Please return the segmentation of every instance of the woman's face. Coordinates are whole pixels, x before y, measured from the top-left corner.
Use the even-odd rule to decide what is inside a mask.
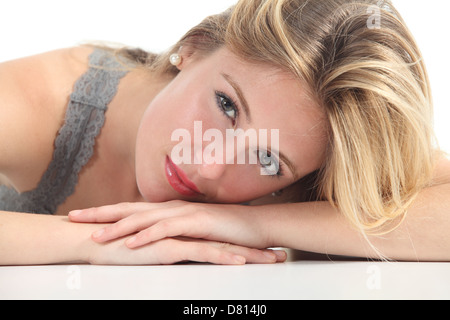
[[[202,59],[184,56],[178,76],[151,102],[142,119],[136,143],[136,174],[138,187],[143,197],[149,202],[159,202],[179,199],[191,201],[223,203],[241,203],[261,197],[286,187],[320,167],[326,146],[326,128],[324,115],[306,93],[304,86],[291,76],[272,67],[244,62],[225,47]],[[237,138],[238,128],[248,135],[246,139]]]

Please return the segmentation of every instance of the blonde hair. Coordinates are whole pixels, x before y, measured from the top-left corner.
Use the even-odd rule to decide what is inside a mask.
[[[421,54],[412,36],[398,12],[388,1],[366,0],[242,0],[222,14],[209,17],[191,30],[166,54],[154,55],[130,49],[126,54],[153,70],[175,75],[179,71],[169,63],[168,57],[182,46],[188,46],[200,54],[209,54],[223,45],[248,61],[273,65],[294,74],[308,86],[311,94],[325,113],[328,121],[329,137],[326,160],[320,170],[316,183],[321,199],[326,199],[334,206],[359,230],[366,234],[383,234],[397,227],[406,215],[408,208],[421,190],[430,184],[436,157],[432,124],[433,113],[429,81]]]

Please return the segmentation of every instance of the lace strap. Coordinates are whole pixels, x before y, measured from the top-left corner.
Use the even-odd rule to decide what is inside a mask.
[[[54,159],[48,169],[39,188],[48,192],[45,192],[53,198],[46,198],[47,204],[51,203],[53,207],[49,208],[53,213],[61,203],[74,192],[78,179],[78,175],[82,168],[91,158],[94,150],[95,140],[104,124],[106,108],[115,95],[120,79],[127,73],[109,52],[96,50],[89,56],[90,68],[76,83],[74,91],[71,95],[65,123],[61,129],[55,143]]]
[[[76,82],[74,90],[70,97],[71,102],[84,104],[93,107],[106,110],[109,103],[116,94],[118,84],[120,80],[127,72],[126,68],[109,52],[97,49],[89,56],[89,63],[90,67],[87,73],[86,73]]]
[[[127,74],[127,69],[118,62],[112,54],[104,50],[96,49],[89,57],[90,67],[86,73],[80,77],[76,83],[66,111],[65,122],[61,128],[55,141],[55,147],[52,161],[36,189],[19,195],[17,200],[24,206],[33,206],[26,211],[22,211],[28,209],[22,207],[20,211],[53,214],[62,203],[74,192],[81,169],[85,166],[92,156],[94,151],[95,140],[104,124],[106,108],[115,95],[120,79]]]

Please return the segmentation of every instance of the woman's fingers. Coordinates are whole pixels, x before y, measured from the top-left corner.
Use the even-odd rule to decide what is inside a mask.
[[[103,245],[94,246],[90,255],[89,262],[93,264],[110,265],[164,265],[187,261],[202,262],[223,265],[241,265],[247,263],[269,264],[270,263],[283,262],[286,258],[286,254],[280,251],[262,250],[255,249],[224,243],[194,239],[180,238],[167,238],[136,249],[131,250],[125,246],[121,240],[113,241],[107,243]]]
[[[187,261],[204,262],[223,265],[239,265],[247,263],[262,264],[268,264],[285,261],[287,256],[285,252],[280,250],[262,250],[244,247],[230,244],[211,241],[203,241],[180,238],[175,239],[167,239],[156,242],[153,244],[166,243],[170,243],[170,247],[166,257],[167,261],[164,263],[173,263],[181,261]],[[174,260],[170,262],[171,258]],[[172,257],[173,252],[174,256]]]
[[[69,213],[68,217],[72,222],[89,223],[102,223],[115,222],[125,218],[133,214],[145,211],[149,211],[162,208],[172,208],[180,206],[180,203],[176,201],[169,201],[171,202],[159,203],[145,203],[141,202],[137,203],[123,203],[79,210],[74,210]]]
[[[75,210],[70,212],[68,216],[72,222],[95,223],[100,223],[115,222],[142,210],[145,204],[139,203],[120,203],[120,204],[91,208],[80,210]]]
[[[268,264],[272,263],[283,262],[286,260],[287,256],[286,252],[280,250],[258,249],[250,248],[228,244],[221,244],[225,246],[224,250],[228,250],[233,254],[242,256],[246,259],[246,263],[257,264]]]
[[[205,220],[193,218],[192,215],[187,215],[183,216],[178,216],[171,218],[167,218],[160,221],[156,220],[146,228],[127,240],[126,245],[130,248],[136,248],[145,245],[149,243],[167,238],[182,236],[202,239],[215,240],[210,238],[209,234],[211,231],[211,226],[206,226],[207,222]]]
[[[174,216],[178,216],[183,213],[183,207],[172,207],[167,208],[160,208],[149,211],[145,210],[127,216],[113,224],[96,231],[92,235],[93,240],[100,243],[112,240],[150,228],[155,224],[165,224],[169,221],[172,221]],[[173,237],[171,236],[157,237],[154,241],[163,239],[164,238]],[[152,241],[146,241],[144,244],[145,238],[138,242],[142,245]],[[172,236],[177,236],[182,234],[176,233]]]
[[[240,252],[240,254],[224,248],[219,244],[208,242],[192,241],[173,239],[178,242],[178,251],[175,256],[179,255],[181,256],[176,257],[174,262],[183,261],[204,262],[221,265],[242,265],[246,263],[249,256],[248,252]]]
[[[153,261],[157,264],[169,264],[182,261],[194,261],[228,265],[250,263],[271,263],[282,262],[286,260],[286,255],[285,251],[256,249],[248,247],[231,244],[235,229],[228,224],[224,223],[222,215],[212,215],[206,210],[201,210],[193,205],[178,201],[173,201],[165,203],[124,203],[70,212],[69,217],[72,222],[103,223],[115,223],[93,233],[92,239],[100,243],[108,242],[107,246],[121,243],[112,240],[132,235],[126,242],[129,251],[120,251],[124,257],[128,256],[139,257],[138,261]],[[120,248],[126,248],[122,240]],[[111,259],[111,256],[107,255],[106,260]]]
[[[151,218],[156,215],[149,214],[145,210],[144,212],[132,214],[113,224],[105,227],[97,231],[92,234],[92,239],[97,242],[101,243],[116,239],[128,235],[133,234],[141,230],[154,224],[157,221]]]
[[[144,248],[148,245],[152,247],[153,245],[158,246],[162,243],[171,243],[171,247],[167,246],[167,251],[163,256],[167,257],[166,253],[168,252],[169,256],[169,261],[173,256],[174,262],[167,262],[168,260],[164,260],[164,264],[187,260],[188,261],[207,262],[215,264],[233,264],[256,263],[269,263],[284,262],[287,257],[286,253],[281,250],[256,249],[222,242],[208,241],[196,238],[179,237],[183,232],[183,219],[177,218],[174,225],[169,220],[170,229],[155,229],[156,231],[161,230],[162,233],[152,234],[150,227],[125,241],[126,246],[132,250]],[[133,233],[139,228],[138,215],[127,218],[111,226],[101,229],[99,233],[94,233],[92,237],[97,242],[101,243],[116,239]],[[148,223],[144,216],[143,223]],[[133,223],[128,223],[128,220],[134,220]],[[172,228],[179,225],[180,229],[174,228]],[[169,236],[172,232],[174,236]],[[137,236],[140,240],[135,240]],[[167,224],[163,221],[162,225]],[[239,257],[244,257],[244,260]]]

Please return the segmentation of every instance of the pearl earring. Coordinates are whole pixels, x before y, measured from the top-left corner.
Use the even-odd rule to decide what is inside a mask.
[[[179,54],[175,53],[170,56],[170,63],[174,66],[178,66],[180,65],[182,61],[182,57]]]

